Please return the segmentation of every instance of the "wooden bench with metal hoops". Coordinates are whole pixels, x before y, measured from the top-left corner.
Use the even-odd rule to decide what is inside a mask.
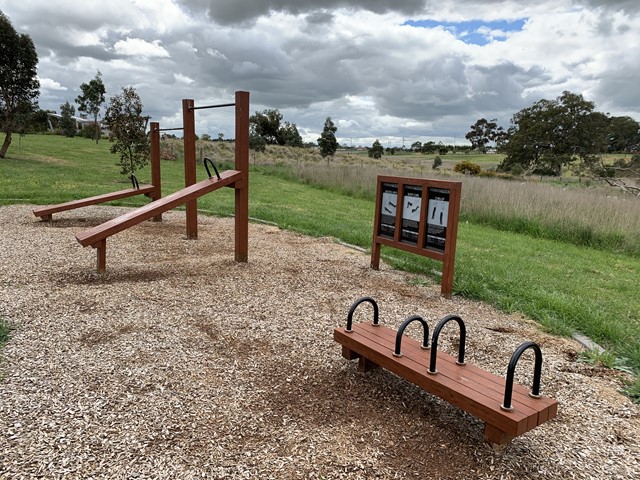
[[[442,319],[435,327],[430,346],[428,323],[419,316],[408,317],[396,332],[379,324],[379,310],[376,302],[371,297],[362,297],[350,307],[346,326],[334,329],[334,340],[342,345],[342,356],[350,360],[359,359],[359,370],[365,372],[370,368],[381,367],[405,379],[482,420],[484,424],[484,441],[501,445],[557,416],[557,401],[540,395],[540,384],[542,361],[542,354],[538,345],[532,342],[525,342],[516,349],[509,362],[506,379],[471,365],[467,365],[464,360],[466,332],[465,324],[459,316],[450,315]],[[535,352],[535,362],[532,392],[514,382],[514,374],[517,362],[524,351],[531,349]],[[452,321],[457,322],[460,328],[460,344],[457,358],[437,350],[439,336],[443,326]],[[374,318],[372,323],[353,323],[353,313],[361,303],[370,303],[373,307]],[[422,343],[402,335],[407,326],[414,322],[421,323],[425,334]]]

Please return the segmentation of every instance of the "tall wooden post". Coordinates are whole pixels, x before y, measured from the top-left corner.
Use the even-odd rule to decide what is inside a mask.
[[[188,187],[196,183],[196,156],[195,133],[195,119],[194,100],[190,99],[182,99],[183,119],[184,162],[185,172],[185,187]],[[186,234],[188,239],[197,239],[198,234],[197,215],[197,200],[193,199],[186,203]]]
[[[237,91],[235,97],[235,169],[243,173],[243,180],[235,184],[235,260],[238,262],[248,262],[248,229],[249,169],[249,100],[250,96],[249,92]]]
[[[149,196],[153,202],[161,198],[160,148],[160,139],[159,122],[151,122],[150,125],[151,160],[151,182],[155,189]],[[159,214],[153,217],[153,221],[157,222],[162,221],[162,214]]]

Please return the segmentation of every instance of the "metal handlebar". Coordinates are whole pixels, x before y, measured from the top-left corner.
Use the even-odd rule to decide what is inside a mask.
[[[354,302],[351,306],[348,313],[347,322],[345,332],[350,333],[352,332],[352,318],[355,311],[357,307],[361,304],[365,302],[371,303],[373,307],[373,315],[374,313],[373,325],[377,327],[379,320],[379,310],[378,306],[376,302],[373,298],[369,297],[362,297]]]
[[[212,166],[219,181],[221,179],[220,175],[212,160],[210,158],[206,157],[204,159],[204,165],[210,180],[212,177],[211,173],[208,166],[208,162]]]
[[[427,322],[421,317],[417,315],[406,318],[399,328],[396,335],[395,348],[393,355],[397,357],[402,357],[401,348],[401,343],[404,331],[409,324],[415,321],[419,321],[422,325],[424,334],[422,343],[421,348],[425,349],[429,349],[429,328]]]
[[[455,315],[448,315],[441,320],[437,325],[434,330],[431,345],[430,365],[427,373],[432,374],[438,374],[436,367],[438,338],[442,329],[448,322],[453,320],[457,322],[460,328],[460,336],[458,357],[457,364],[462,366],[465,365],[464,359],[466,338],[466,327],[460,316]]]
[[[511,411],[514,409],[511,404],[515,369],[518,361],[521,356],[526,350],[531,348],[534,352],[535,356],[533,382],[532,391],[528,394],[534,398],[540,398],[541,369],[542,367],[542,353],[540,347],[534,342],[525,342],[518,347],[513,354],[508,365],[503,404],[501,406],[502,410]]]

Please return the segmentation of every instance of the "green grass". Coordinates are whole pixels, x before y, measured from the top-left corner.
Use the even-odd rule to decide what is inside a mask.
[[[508,312],[520,312],[540,322],[548,331],[563,335],[580,330],[638,372],[640,365],[640,258],[571,244],[502,230],[468,221],[460,223],[453,294],[484,301]],[[0,204],[28,203],[48,204],[120,189],[125,180],[119,175],[115,157],[108,153],[108,142],[104,141],[97,146],[88,140],[48,136],[30,136],[23,140],[21,150],[11,147],[8,153],[15,158],[0,160]],[[259,165],[250,170],[250,217],[273,222],[284,228],[315,236],[331,236],[368,249],[371,245],[374,200],[365,194],[355,198],[335,189],[319,188],[285,176],[272,175],[273,167]],[[431,260],[384,247],[383,257],[396,266],[416,273],[427,282],[437,281],[440,264]],[[201,198],[198,203],[201,211],[216,215],[233,214],[233,190],[225,189]],[[164,161],[162,165],[163,191],[164,195],[183,187],[182,161]],[[120,205],[143,205],[147,200],[135,197],[116,203]],[[144,170],[138,176],[141,182],[149,180],[149,172]],[[199,178],[205,178],[204,168],[199,167]]]

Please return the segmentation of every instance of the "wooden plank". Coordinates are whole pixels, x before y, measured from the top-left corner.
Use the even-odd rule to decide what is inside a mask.
[[[50,219],[52,214],[75,209],[87,206],[94,205],[129,197],[140,195],[151,195],[156,191],[156,187],[152,185],[141,185],[139,189],[132,188],[123,190],[71,201],[55,205],[40,207],[33,209],[34,216]]]
[[[506,435],[516,436],[532,429],[547,418],[552,418],[557,410],[557,401],[548,398],[532,399],[524,387],[514,390],[514,398],[513,405],[517,407],[515,411],[507,412],[500,408],[504,391],[504,379],[471,365],[461,366],[455,364],[455,358],[443,352],[438,352],[437,375],[427,374],[430,352],[422,349],[417,341],[409,337],[403,338],[402,357],[393,357],[396,332],[383,326],[373,326],[369,324],[357,324],[352,327],[354,333],[347,333],[341,328],[334,330],[334,339],[350,351],[367,358],[379,365],[480,418]]]
[[[76,235],[78,242],[85,247],[90,245],[97,246],[101,240],[159,214],[167,211],[219,188],[230,185],[243,179],[243,173],[233,170],[228,170],[220,174],[221,179],[213,178],[204,180],[167,196],[131,211],[104,223],[81,232]]]

